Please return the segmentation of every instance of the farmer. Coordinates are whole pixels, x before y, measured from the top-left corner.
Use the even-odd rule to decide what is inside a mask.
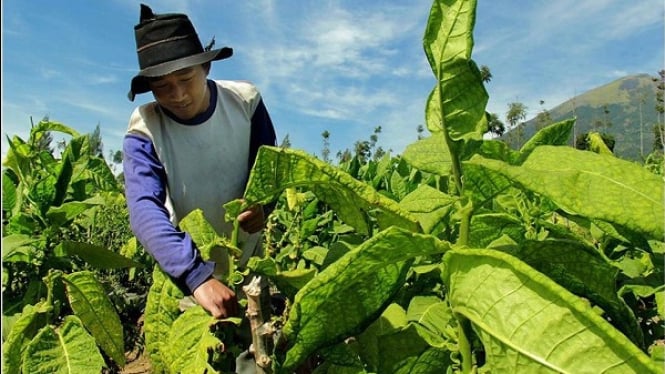
[[[239,314],[235,292],[216,278],[225,271],[229,263],[204,261],[189,234],[180,230],[178,222],[194,209],[201,209],[205,217],[220,235],[230,236],[233,224],[225,222],[223,204],[242,197],[259,145],[275,145],[276,137],[268,112],[256,87],[246,81],[208,80],[212,61],[229,58],[233,51],[227,47],[213,50],[214,40],[205,49],[186,14],[154,14],[150,7],[142,4],[139,24],[134,27],[140,72],[132,79],[128,96],[132,102],[137,94],[152,92],[155,101],[137,107],[132,113],[123,145],[123,167],[131,227],[137,238],[175,283],[215,317],[222,318]],[[262,229],[268,212],[256,204],[238,216],[241,229],[240,241],[244,261],[260,249]],[[229,257],[218,253],[219,260]]]

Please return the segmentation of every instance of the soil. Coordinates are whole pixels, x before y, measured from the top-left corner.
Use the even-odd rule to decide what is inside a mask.
[[[149,357],[142,352],[139,356],[132,359],[131,354],[127,354],[127,362],[125,366],[120,373],[123,374],[146,374],[151,373],[151,365]]]

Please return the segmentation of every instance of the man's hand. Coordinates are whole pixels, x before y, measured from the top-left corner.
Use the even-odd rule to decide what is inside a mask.
[[[216,279],[211,277],[199,286],[193,291],[193,295],[199,305],[208,311],[216,318],[225,318],[238,315],[238,305],[235,293],[229,288],[221,282]]]
[[[263,228],[265,223],[265,219],[262,205],[253,205],[238,215],[238,220],[242,229],[250,234],[255,233],[259,231]]]

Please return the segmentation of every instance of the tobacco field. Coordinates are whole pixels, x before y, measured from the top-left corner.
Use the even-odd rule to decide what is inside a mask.
[[[357,156],[335,165],[296,149],[261,147],[243,199],[225,203],[227,219],[233,222],[245,204],[276,204],[265,227],[264,257],[252,257],[244,267],[239,261],[237,236],[219,237],[199,211],[193,211],[179,225],[189,232],[206,259],[220,246],[229,249],[231,268],[224,281],[240,293],[243,284],[258,276],[270,283],[271,297],[280,307],[262,309],[252,344],[261,373],[663,373],[665,354],[665,235],[662,155],[660,169],[616,158],[600,141],[592,150],[579,150],[569,146],[574,118],[543,127],[518,150],[499,140],[486,139],[488,94],[472,56],[476,1],[434,0],[424,33],[423,48],[433,72],[432,89],[424,109],[428,136],[409,145],[402,154],[370,159]],[[91,155],[89,137],[59,122],[44,120],[33,126],[29,138],[11,137],[2,175],[3,235],[2,243],[3,335],[3,373],[118,373],[140,355],[149,360],[151,373],[234,373],[235,357],[246,349],[238,335],[253,322],[247,315],[217,321],[198,305],[182,306],[183,293],[143,249],[130,232],[122,186],[103,157]],[[60,156],[39,145],[51,131],[70,136]],[[246,310],[252,305],[251,296],[240,305]]]

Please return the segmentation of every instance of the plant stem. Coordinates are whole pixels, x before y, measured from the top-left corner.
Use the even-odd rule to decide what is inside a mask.
[[[458,344],[460,353],[462,357],[462,373],[467,374],[472,373],[473,367],[473,363],[470,344],[467,338],[465,331],[465,327],[468,323],[468,320],[463,317],[458,315],[457,318],[459,322],[458,327]]]
[[[262,290],[261,285],[261,277],[255,276],[249,284],[242,288],[245,293],[248,301],[246,315],[250,322],[252,339],[252,343],[256,365],[256,373],[261,374],[272,373],[272,361],[268,352],[268,343],[267,338],[272,335],[267,329],[262,311],[261,302],[260,304]]]
[[[460,229],[459,236],[457,244],[465,246],[469,243],[470,224],[471,218],[473,211],[473,203],[470,199],[466,204],[459,209],[458,214],[460,214]]]
[[[233,229],[231,235],[231,246],[234,248],[238,248],[238,241],[240,226],[239,220],[235,217],[233,224]],[[227,283],[232,277],[235,271],[235,257],[232,251],[228,251],[228,262],[229,266],[228,271],[228,276]]]

